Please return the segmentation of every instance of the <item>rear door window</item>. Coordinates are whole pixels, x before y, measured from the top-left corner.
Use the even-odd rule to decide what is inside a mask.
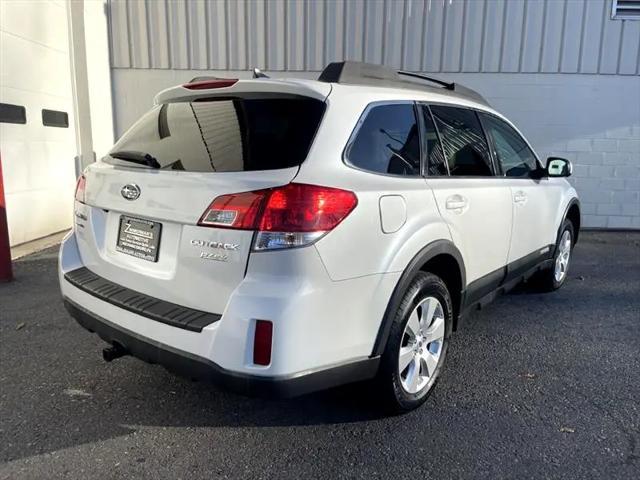
[[[203,101],[167,103],[152,109],[127,131],[110,152],[110,163],[123,162],[122,158],[145,159],[144,163],[152,159],[158,161],[149,163],[164,169],[198,172],[232,172],[280,169],[298,166],[305,160],[325,110],[325,103],[315,99],[294,96],[278,98],[226,99],[214,99]]]
[[[397,104],[380,104],[369,107],[360,121],[352,140],[347,148],[346,155],[347,163],[357,168],[376,173],[404,176],[420,176],[420,147],[419,130],[413,103],[399,103]]]
[[[431,110],[440,135],[451,176],[493,176],[492,162],[485,136],[482,127],[475,111],[468,109],[433,105]]]
[[[492,139],[496,155],[501,167],[504,176],[526,178],[530,177],[531,172],[538,168],[537,160],[534,154],[522,137],[512,127],[502,120],[487,114],[481,114],[483,123],[488,135]]]

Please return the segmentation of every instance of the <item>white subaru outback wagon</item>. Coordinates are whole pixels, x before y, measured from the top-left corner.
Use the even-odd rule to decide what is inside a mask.
[[[431,391],[444,364],[450,337],[469,312],[534,275],[545,290],[556,290],[566,281],[570,258],[581,225],[577,194],[565,178],[572,172],[569,161],[552,157],[543,166],[531,147],[514,126],[473,90],[416,74],[368,64],[341,62],[328,65],[317,80],[273,80],[256,70],[252,80],[200,78],[157,94],[154,107],[127,131],[105,158],[89,166],[77,182],[74,227],[60,249],[59,278],[66,308],[79,324],[112,345],[102,352],[106,361],[128,354],[194,378],[210,379],[245,393],[291,396],[361,380],[374,380],[390,406],[401,412],[419,406]]]

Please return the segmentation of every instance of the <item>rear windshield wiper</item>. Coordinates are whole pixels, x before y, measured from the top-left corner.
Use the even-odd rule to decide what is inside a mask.
[[[109,153],[110,157],[146,166],[157,169],[161,168],[161,166],[155,157],[147,153],[134,151],[120,151],[116,152]]]

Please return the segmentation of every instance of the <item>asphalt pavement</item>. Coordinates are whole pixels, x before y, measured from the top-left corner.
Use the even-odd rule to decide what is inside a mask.
[[[401,416],[384,417],[375,406],[375,392],[360,384],[286,401],[247,398],[172,375],[159,366],[151,366],[130,357],[107,364],[100,358],[103,342],[80,327],[66,314],[59,295],[55,248],[25,257],[15,264],[16,281],[0,285],[0,479],[87,478],[166,478],[170,479],[223,478],[494,478],[640,478],[640,233],[584,233],[576,249],[567,284],[558,293],[538,294],[524,288],[501,298],[477,314],[453,337],[447,363],[435,392],[421,409]]]

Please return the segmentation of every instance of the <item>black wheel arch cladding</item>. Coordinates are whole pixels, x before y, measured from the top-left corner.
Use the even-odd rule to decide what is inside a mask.
[[[573,242],[574,246],[577,243],[579,235],[579,231],[581,227],[581,215],[580,202],[577,198],[573,198],[568,204],[566,208],[558,229],[558,239],[560,237],[565,220],[568,220],[572,223],[574,231],[573,234]]]
[[[460,280],[461,290],[466,284],[466,276],[463,259],[461,253],[451,241],[442,239],[434,241],[426,246],[417,253],[409,263],[407,267],[402,274],[392,294],[387,306],[378,331],[372,352],[372,356],[382,355],[385,349],[395,314],[407,289],[411,284],[416,274],[421,271],[428,262],[439,256],[446,256],[450,257],[457,263]],[[458,305],[453,304],[453,313],[454,329],[459,314],[461,305],[459,304],[463,296],[462,292],[450,292],[452,299],[455,298]]]
[[[399,306],[395,313],[391,326],[387,345],[384,353],[381,357],[380,367],[377,379],[386,399],[386,405],[392,412],[405,412],[416,408],[424,402],[432,391],[436,383],[445,361],[449,337],[451,333],[453,317],[452,313],[451,296],[445,283],[438,275],[425,271],[417,271],[403,295]],[[398,367],[398,351],[401,347],[405,329],[411,313],[421,301],[428,297],[435,297],[441,303],[445,317],[445,329],[441,355],[436,371],[432,373],[431,378],[427,385],[417,392],[411,393],[405,390],[402,384],[402,377]]]

